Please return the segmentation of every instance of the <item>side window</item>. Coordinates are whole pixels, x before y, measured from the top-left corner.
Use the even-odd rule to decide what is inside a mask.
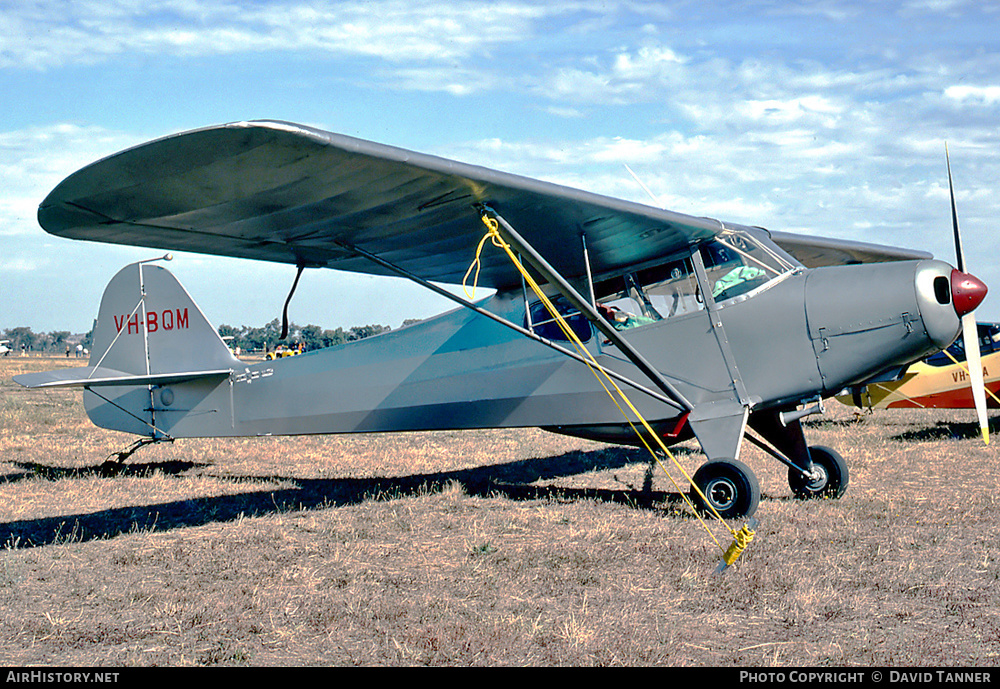
[[[946,353],[950,353],[957,361],[966,362],[966,356],[963,337],[959,337],[946,351],[939,352],[928,357],[924,360],[928,365],[939,367],[951,366],[954,362]],[[1000,349],[1000,328],[995,324],[988,324],[978,323],[978,330],[981,355],[984,356]]]
[[[631,329],[669,318],[695,312],[704,308],[704,301],[700,295],[690,258],[682,258],[620,276],[603,282],[598,286],[599,298],[599,308],[607,320],[618,330]]]
[[[769,275],[768,265],[754,258],[749,252],[753,248],[749,246],[741,248],[726,242],[715,240],[706,244],[701,250],[709,282],[712,286],[712,297],[717,302],[724,301],[748,292],[768,282],[778,271],[772,268]]]
[[[641,272],[639,277],[646,282],[645,292],[655,309],[662,317],[667,318],[697,311],[704,308],[704,302],[699,293],[696,277],[693,272],[690,259],[686,258],[670,263],[653,271],[649,270]]]
[[[569,339],[541,301],[536,301],[529,306],[530,320],[526,319],[525,327],[531,327],[537,335],[553,341],[565,341]],[[563,316],[570,328],[582,342],[586,342],[592,337],[592,329],[590,321],[563,298],[559,296],[551,299],[558,313]]]
[[[1000,329],[995,325],[985,325],[980,324],[979,329],[981,348],[982,355],[996,351],[1000,348]]]

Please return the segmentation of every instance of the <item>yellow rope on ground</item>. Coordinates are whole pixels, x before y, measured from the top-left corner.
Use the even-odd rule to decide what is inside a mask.
[[[732,564],[740,555],[753,537],[754,532],[745,526],[738,532],[728,525],[689,475],[669,450],[666,445],[615,382],[603,372],[602,368],[528,272],[500,234],[498,220],[483,213],[482,220],[489,230],[478,245],[475,259],[466,274],[466,280],[475,267],[475,281],[473,285],[473,294],[478,280],[481,252],[488,238],[494,245],[504,250],[523,278],[543,304],[568,339],[585,359],[588,367],[622,414],[629,425],[680,494],[716,544],[723,552],[726,565]],[[663,454],[668,457],[689,482],[716,518],[733,535],[734,541],[728,550],[723,547],[685,493],[619,403],[620,398],[636,417],[650,437],[654,438]],[[613,387],[618,396],[612,393],[605,381]]]
[[[735,533],[733,542],[725,552],[723,560],[727,566],[732,565],[739,556],[754,538],[755,532],[749,525],[743,525],[745,526]]]

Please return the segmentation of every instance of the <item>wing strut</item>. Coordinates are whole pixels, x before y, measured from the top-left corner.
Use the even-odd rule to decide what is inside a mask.
[[[522,327],[498,315],[488,311],[380,257],[356,246],[341,241],[337,243],[340,248],[373,262],[399,275],[482,316],[486,317],[554,350],[586,365],[595,365],[582,356],[538,335],[531,330]],[[604,374],[641,392],[682,411],[690,411],[690,406],[685,407],[678,401],[616,372],[599,365],[596,367]]]
[[[285,340],[288,334],[289,327],[288,312],[288,308],[297,286],[305,266],[304,264],[300,263],[297,267],[297,272],[289,293],[285,299],[282,315],[282,327],[280,340]]]
[[[651,381],[678,406],[689,413],[694,406],[603,318],[587,299],[574,288],[527,242],[517,232],[506,220],[492,209],[483,207],[482,212],[483,216],[492,218],[499,223],[499,231],[504,240],[513,247],[526,261],[532,265],[545,280],[556,287],[572,306],[589,319],[602,334],[614,345]]]

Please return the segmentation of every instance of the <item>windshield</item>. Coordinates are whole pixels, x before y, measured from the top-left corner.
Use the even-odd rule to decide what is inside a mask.
[[[764,243],[759,241],[747,232],[729,231],[701,246],[702,256],[712,290],[713,299],[717,302],[725,301],[752,291],[781,275],[794,269],[796,265]]]

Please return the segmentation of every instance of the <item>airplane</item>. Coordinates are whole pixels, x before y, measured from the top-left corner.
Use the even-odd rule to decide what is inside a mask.
[[[894,379],[850,387],[835,398],[841,403],[867,410],[901,408],[968,409],[976,408],[970,384],[963,337],[961,335],[954,343],[942,351],[913,364]],[[977,329],[985,388],[988,396],[987,408],[1000,409],[1000,323],[977,323]]]
[[[296,267],[288,304],[306,267],[404,277],[462,307],[375,337],[275,361],[248,363],[236,359],[175,277],[152,259],[127,265],[110,280],[101,302],[88,367],[19,375],[14,380],[27,387],[82,386],[87,414],[96,425],[142,436],[120,459],[143,445],[181,438],[536,427],[573,436],[649,448],[658,456],[674,443],[695,438],[708,460],[690,478],[690,500],[724,520],[752,517],[761,499],[758,479],[740,457],[745,438],[788,467],[789,486],[799,498],[842,496],[850,481],[846,460],[833,449],[808,445],[800,420],[825,411],[824,399],[951,345],[988,290],[979,279],[921,251],[792,234],[679,213],[281,121],[253,121],[210,126],[157,139],[102,159],[68,176],[41,203],[37,217],[44,230],[60,237],[277,262]],[[441,285],[466,285],[465,299]],[[477,286],[495,290],[490,296],[475,298]]]

